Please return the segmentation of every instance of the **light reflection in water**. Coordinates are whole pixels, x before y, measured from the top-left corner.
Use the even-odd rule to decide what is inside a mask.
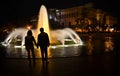
[[[112,41],[112,37],[105,37],[106,39],[105,40],[107,41],[104,42],[105,50],[106,52],[113,51],[114,47],[114,43]]]
[[[92,55],[93,50],[92,37],[93,36],[89,36],[89,38],[87,42],[88,43],[87,47],[88,51],[88,55]]]
[[[62,46],[58,45],[60,46],[56,46],[56,48],[50,48],[52,47],[51,45],[48,49],[48,56],[49,58],[58,57],[66,57],[79,56],[81,54],[81,50],[79,49],[81,49],[81,45],[76,45],[78,44],[74,45],[76,44],[72,45],[67,46],[69,45],[64,46],[60,45]],[[8,46],[10,47],[6,47],[6,54],[7,52],[6,57],[9,58],[27,58],[28,56],[27,57],[27,52],[25,48],[17,47],[13,47],[13,45]],[[41,53],[39,48],[35,48],[35,57],[37,58],[41,58]]]
[[[87,55],[93,55],[93,53],[96,54],[101,53],[110,52],[114,50],[114,46],[113,37],[99,37],[95,36],[97,37],[93,36],[88,36],[88,40],[86,41],[87,45],[86,49],[87,47],[87,53],[86,51]]]
[[[83,39],[85,39],[84,41],[84,45],[80,45],[74,44],[76,45],[71,45],[67,46],[69,45],[64,46],[62,45],[54,46],[50,46],[48,50],[48,56],[49,58],[60,57],[69,57],[76,56],[85,55],[83,54],[88,55],[93,55],[103,53],[109,52],[113,51],[115,46],[114,45],[115,43],[113,41],[113,37],[106,37],[102,36],[104,37],[98,36],[99,37],[95,36],[90,35],[92,36],[88,36]],[[17,47],[13,47],[11,44],[10,46],[6,48],[7,55],[5,55],[9,58],[27,58],[27,54],[25,48]],[[41,58],[41,53],[39,48],[35,48],[35,52],[36,58]]]

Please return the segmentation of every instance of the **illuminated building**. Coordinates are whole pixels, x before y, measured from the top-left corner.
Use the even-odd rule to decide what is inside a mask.
[[[100,31],[106,26],[104,25],[108,25],[113,26],[118,23],[118,22],[117,18],[113,16],[109,13],[100,9],[96,9],[92,7],[94,6],[77,6],[75,7],[63,9],[58,9],[60,10],[56,9],[49,9],[49,19],[55,20],[53,21],[56,22],[60,25],[63,25],[65,27],[69,27],[71,26],[73,28],[77,28],[75,27],[80,28],[84,30],[87,29],[87,30],[91,29],[94,30],[98,29]]]

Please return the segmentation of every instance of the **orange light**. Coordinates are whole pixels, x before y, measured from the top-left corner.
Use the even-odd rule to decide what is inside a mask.
[[[30,30],[31,28],[31,26],[27,26],[27,29]]]

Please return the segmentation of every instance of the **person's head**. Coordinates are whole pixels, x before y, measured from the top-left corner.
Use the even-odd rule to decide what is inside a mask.
[[[44,28],[41,27],[40,30],[40,32],[44,32]]]
[[[31,35],[32,37],[32,31],[30,30],[28,30],[27,35]]]

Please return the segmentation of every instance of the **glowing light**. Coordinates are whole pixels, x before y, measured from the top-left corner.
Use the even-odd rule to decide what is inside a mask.
[[[50,43],[55,42],[55,44],[58,42],[60,42],[63,44],[58,46],[65,46],[63,47],[71,46],[73,44],[74,45],[76,44],[81,45],[83,43],[79,36],[74,32],[76,31],[71,30],[73,29],[67,28],[54,30],[50,30],[49,25],[48,16],[47,11],[44,5],[42,5],[40,9],[38,21],[37,29],[33,30],[35,29],[31,29],[31,27],[32,26],[28,26],[27,29],[23,28],[19,28],[14,31],[11,32],[2,44],[7,46],[8,45],[13,41],[17,42],[19,40],[18,38],[19,36],[21,40],[18,42],[21,42],[21,45],[20,46],[24,46],[24,39],[29,28],[30,29],[32,30],[33,34],[33,36],[35,36],[36,40],[39,32],[40,32],[40,28],[43,27],[45,32],[48,33],[48,34],[50,38]],[[65,43],[65,41],[72,41],[72,44],[68,44],[67,46]],[[16,48],[19,47],[19,46],[17,46],[15,45]],[[53,47],[55,48],[56,47],[52,46]],[[56,45],[54,45],[56,46],[58,45]]]
[[[30,30],[31,28],[31,26],[27,26],[27,29]]]
[[[112,40],[112,37],[106,37],[107,41],[106,39],[104,46],[105,44],[105,50],[106,52],[113,51],[114,47],[114,43],[110,40]]]
[[[113,32],[114,30],[114,28],[112,28],[111,27],[110,32]]]
[[[50,38],[50,42],[51,40],[50,32],[49,25],[48,21],[49,22],[48,20],[48,16],[46,8],[43,4],[40,9],[38,22],[37,29],[38,34],[40,32],[40,28],[43,27],[45,32],[48,33],[48,34]]]
[[[53,46],[55,45],[51,46],[50,47],[50,48],[54,48],[53,49],[61,47],[68,47],[75,46],[84,45],[82,44],[71,44],[67,45],[57,45]]]

